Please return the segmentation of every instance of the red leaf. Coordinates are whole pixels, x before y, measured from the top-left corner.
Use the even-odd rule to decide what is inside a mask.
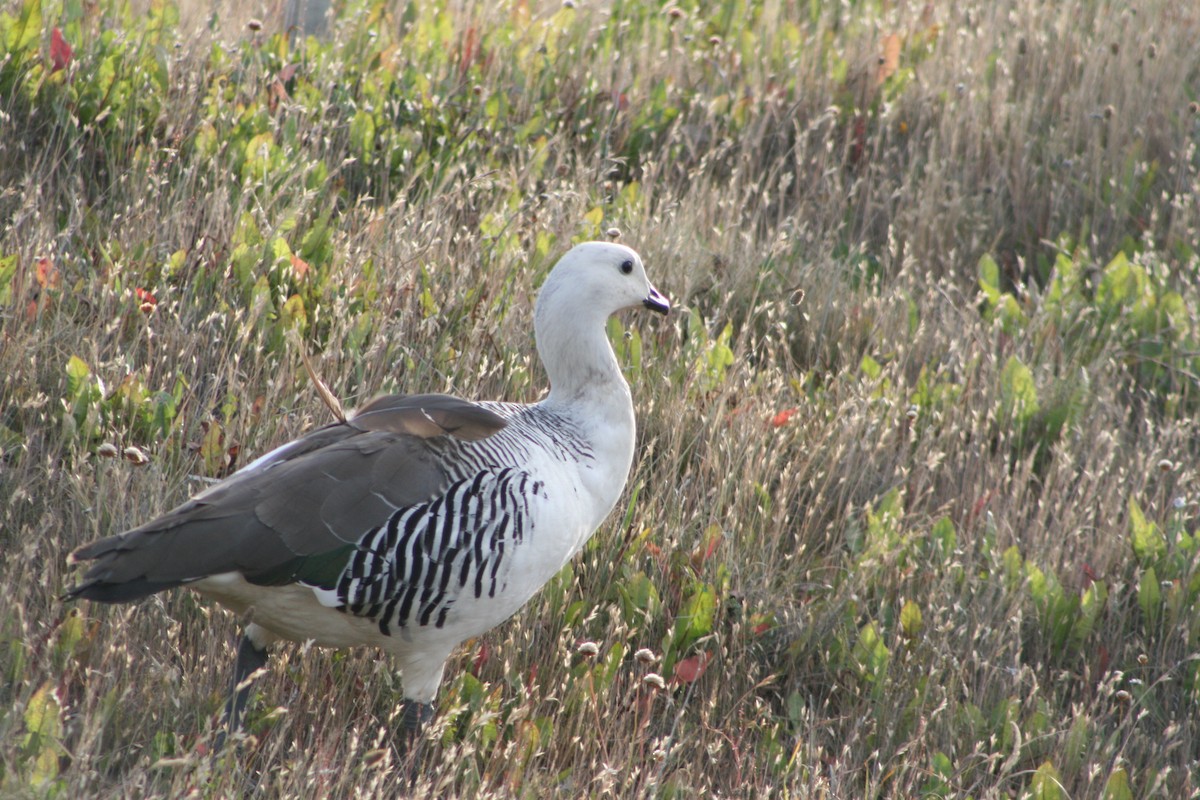
[[[283,101],[291,99],[282,81],[275,79],[269,86],[268,106],[271,111],[274,111],[278,104]]]
[[[995,490],[990,490],[976,500],[969,515],[969,519],[973,520],[980,515],[995,494]]]
[[[684,683],[693,683],[703,674],[711,658],[709,651],[703,651],[698,654],[676,663],[674,670],[674,676],[677,681]]]
[[[143,313],[148,314],[154,310],[157,304],[157,300],[153,293],[140,287],[135,287],[135,295],[140,309]]]
[[[72,61],[73,53],[71,46],[67,43],[58,27],[52,29],[50,48],[50,57],[52,65],[51,74],[60,70],[66,69]]]
[[[308,263],[295,254],[292,254],[291,259],[291,265],[298,279],[304,280],[310,268]]]
[[[779,412],[774,416],[771,422],[773,427],[778,428],[786,425],[799,410],[798,408],[790,408]]]
[[[717,528],[712,534],[708,536],[708,541],[702,559],[702,563],[712,557],[713,554],[718,546],[723,540],[723,533]]]
[[[758,636],[763,634],[775,627],[775,621],[773,616],[769,613],[755,613],[750,617],[751,629],[753,634]]]
[[[57,289],[61,282],[59,273],[50,258],[43,257],[36,260],[35,265],[35,278],[39,286],[44,289]]]
[[[880,85],[897,72],[901,53],[901,39],[899,35],[893,34],[884,36],[876,74],[876,84]]]
[[[483,666],[490,659],[490,647],[486,641],[480,641],[476,656],[473,662],[473,674],[478,677]]]

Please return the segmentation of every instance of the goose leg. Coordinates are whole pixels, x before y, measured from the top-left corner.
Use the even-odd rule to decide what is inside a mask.
[[[423,728],[433,718],[433,704],[410,699],[405,699],[401,701],[400,724],[400,734],[397,738],[396,751],[407,765],[407,773],[409,788],[414,794],[421,774],[421,763],[423,759],[423,738],[421,734]]]
[[[425,703],[407,699],[402,701],[402,710],[400,722],[401,730],[405,738],[411,740],[416,738],[425,725],[433,716],[433,703]]]
[[[235,665],[230,697],[226,706],[223,729],[218,736],[215,743],[215,751],[222,749],[227,734],[235,732],[240,729],[252,682],[250,678],[257,671],[265,667],[269,658],[268,647],[274,637],[258,626],[251,624],[247,628],[239,644]]]

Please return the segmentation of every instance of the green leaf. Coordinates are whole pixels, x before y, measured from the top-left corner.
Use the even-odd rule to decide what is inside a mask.
[[[1104,581],[1097,580],[1083,592],[1080,600],[1078,617],[1075,621],[1072,630],[1072,639],[1077,645],[1081,645],[1094,630],[1097,622],[1106,605],[1108,594],[1107,587]]]
[[[656,588],[651,579],[641,570],[617,583],[617,591],[621,601],[624,622],[631,626],[640,625],[653,616],[659,605],[659,596]]]
[[[351,152],[365,164],[371,164],[375,150],[376,125],[373,115],[365,110],[359,109],[351,121],[349,133]]]
[[[261,181],[266,178],[274,163],[273,157],[278,149],[272,133],[264,132],[255,136],[248,141],[244,150],[245,159],[242,172],[242,177],[257,181]]]
[[[1132,496],[1127,504],[1130,517],[1131,541],[1132,549],[1139,562],[1144,565],[1156,561],[1166,553],[1166,541],[1164,536],[1159,530],[1156,524],[1147,520],[1140,506]]]
[[[1028,796],[1032,800],[1066,800],[1066,795],[1057,771],[1048,759],[1036,771],[1032,779]]]
[[[1031,596],[1038,605],[1044,608],[1051,598],[1051,585],[1043,571],[1032,563],[1026,563],[1025,568],[1027,584]]]
[[[303,332],[307,327],[307,313],[303,298],[298,294],[293,294],[283,305],[280,312],[280,319],[285,329],[297,328]]]
[[[1157,621],[1162,607],[1162,599],[1160,583],[1155,568],[1149,567],[1143,574],[1139,582],[1138,591],[1138,603],[1148,623],[1152,625]]]
[[[424,319],[438,316],[440,309],[429,288],[425,286],[418,298],[422,313]]]
[[[68,397],[73,400],[79,397],[87,385],[91,372],[87,364],[77,356],[73,355],[69,358],[66,368],[68,383],[67,389]]]
[[[18,261],[16,253],[5,257],[0,257],[0,306],[4,306],[8,305],[12,302],[13,296],[12,285],[16,274]]]
[[[1106,783],[1102,796],[1102,800],[1133,800],[1134,796],[1127,772],[1124,768],[1118,766],[1110,775]]]
[[[290,266],[292,262],[293,252],[287,241],[282,237],[277,237],[272,242],[272,251],[275,261],[275,265],[277,269],[284,269]]]
[[[999,301],[1001,296],[999,267],[991,255],[986,253],[979,259],[978,270],[978,283],[987,298],[990,307],[994,307]]]
[[[707,366],[708,388],[712,389],[721,384],[724,380],[727,368],[734,364],[734,355],[729,343],[732,337],[732,325],[727,323],[713,344],[708,353]]]
[[[876,623],[871,622],[859,629],[859,635],[853,650],[853,657],[863,672],[863,677],[872,682],[880,681],[886,672],[891,655],[883,640]]]
[[[941,517],[934,525],[931,531],[930,538],[937,554],[944,559],[948,559],[953,556],[956,546],[956,533],[953,521],[947,517]]]
[[[1004,571],[1006,585],[1010,591],[1016,589],[1020,584],[1022,577],[1023,560],[1017,547],[1014,545],[1008,548],[1002,555],[1002,560]]]
[[[7,14],[0,15],[0,29],[7,54],[19,60],[22,53],[26,50],[37,46],[43,26],[41,2],[27,1],[22,3],[19,16],[13,17]]]
[[[707,583],[697,583],[677,619],[672,645],[675,653],[680,654],[695,641],[712,632],[717,602],[715,591]]]
[[[930,758],[929,777],[921,787],[921,796],[927,798],[943,798],[950,795],[950,787],[948,782],[954,773],[953,762],[945,753],[939,751],[934,753]]]
[[[1039,408],[1036,387],[1032,371],[1013,355],[1007,361],[1001,373],[1001,406],[1003,418],[1012,420],[1021,426],[1027,425],[1036,414]]]
[[[1142,297],[1145,290],[1147,278],[1145,272],[1139,267],[1130,263],[1123,252],[1119,252],[1106,267],[1096,290],[1096,303],[1102,309],[1110,311],[1131,305]]]

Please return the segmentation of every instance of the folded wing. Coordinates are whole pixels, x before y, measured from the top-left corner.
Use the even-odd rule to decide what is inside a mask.
[[[431,440],[447,436],[473,441],[493,435],[507,425],[502,417],[479,405],[445,395],[384,396],[369,403],[348,420],[318,429],[284,446],[157,519],[132,530],[85,545],[72,554],[73,561],[94,561],[80,584],[69,590],[68,596],[112,602],[129,601],[211,575],[237,571],[253,583],[273,585],[299,581],[328,585],[335,581],[361,538],[400,509],[428,502],[447,490],[451,480],[439,461]]]

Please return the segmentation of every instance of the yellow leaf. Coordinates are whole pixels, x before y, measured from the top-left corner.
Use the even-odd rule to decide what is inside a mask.
[[[913,600],[908,600],[904,604],[900,612],[900,620],[901,626],[905,634],[910,637],[916,636],[920,631],[923,626],[923,615],[918,605]]]
[[[34,693],[26,707],[24,715],[26,730],[24,746],[26,753],[33,758],[33,769],[30,777],[33,784],[41,784],[58,777],[59,763],[58,759],[63,729],[61,704],[51,682],[47,682]]]
[[[595,207],[588,212],[584,217],[584,221],[588,226],[587,236],[594,237],[599,234],[604,215],[602,207]]]

